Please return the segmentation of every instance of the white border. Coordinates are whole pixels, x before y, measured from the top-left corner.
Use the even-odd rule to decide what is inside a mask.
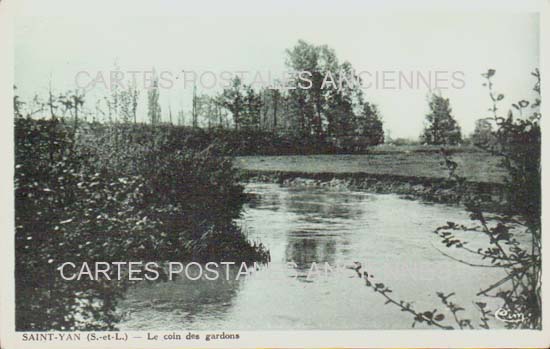
[[[33,1],[21,0],[0,0],[0,105],[2,109],[2,122],[0,142],[2,153],[1,189],[3,194],[0,214],[3,234],[1,260],[1,303],[0,348],[75,348],[75,342],[40,343],[21,342],[21,333],[14,333],[13,240],[14,223],[13,216],[13,104],[13,30],[12,21],[14,16],[117,16],[162,15],[166,16],[183,15],[336,15],[359,15],[376,10],[427,11],[458,10],[474,11],[479,10],[541,12],[541,30],[540,34],[541,54],[543,134],[542,151],[543,170],[550,163],[549,154],[550,141],[546,136],[549,111],[550,89],[549,69],[550,31],[550,0],[540,1],[513,1],[493,0],[481,2],[471,1],[393,1],[389,2],[349,0],[334,2],[326,0],[296,2],[291,0],[267,1],[238,0],[230,1],[174,1],[160,0],[155,2],[98,0],[92,1],[62,0]],[[543,331],[481,330],[467,331],[413,330],[379,331],[236,331],[242,336],[239,341],[189,342],[191,346],[212,347],[290,347],[294,348],[315,347],[478,347],[494,348],[499,347],[550,347],[550,316],[549,299],[550,291],[549,266],[547,262],[543,269]],[[543,171],[543,231],[548,231],[550,227],[546,217],[550,217],[550,189],[548,185],[549,175]],[[154,343],[144,341],[138,344],[132,343],[132,348],[182,347],[182,343]],[[130,344],[110,342],[100,347],[127,348]],[[550,248],[548,238],[542,239],[544,252]],[[78,347],[91,347],[88,343]],[[193,331],[202,335],[205,331]],[[547,259],[543,251],[543,262]]]

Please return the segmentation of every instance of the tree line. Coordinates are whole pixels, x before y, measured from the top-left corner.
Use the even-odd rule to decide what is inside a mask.
[[[289,70],[295,72],[308,71],[311,75],[311,85],[308,89],[300,88],[297,79],[290,80],[284,89],[275,87],[255,89],[238,77],[234,77],[229,87],[214,96],[193,93],[192,126],[199,127],[199,119],[205,121],[208,127],[231,128],[238,130],[258,130],[290,135],[311,140],[338,142],[360,142],[370,145],[382,144],[384,140],[383,122],[376,106],[366,101],[360,88],[349,84],[333,89],[323,88],[323,77],[330,73],[336,81],[340,74],[353,74],[353,68],[349,62],[340,63],[334,50],[325,45],[314,45],[301,40],[293,48],[286,50],[286,65]],[[156,109],[155,105],[149,105],[149,109]]]
[[[271,138],[271,143],[284,142],[303,142],[310,145],[304,152],[313,152],[316,147],[323,151],[361,152],[369,146],[381,144],[388,140],[384,130],[384,123],[377,105],[367,100],[359,84],[352,84],[347,82],[360,80],[354,73],[353,67],[348,61],[340,62],[334,50],[326,45],[316,45],[300,40],[295,46],[285,52],[287,69],[296,72],[309,71],[311,84],[308,89],[300,88],[298,79],[290,80],[284,89],[264,87],[257,89],[235,76],[228,87],[215,94],[198,93],[196,87],[193,88],[192,106],[190,111],[179,110],[174,114],[170,106],[163,112],[160,101],[160,89],[157,81],[146,91],[147,121],[152,125],[166,124],[171,125],[190,126],[195,129],[224,130],[254,138],[265,137]],[[55,96],[50,89],[45,101],[36,96],[32,101],[24,102],[16,95],[14,99],[15,115],[21,117],[44,113],[53,117],[69,117],[77,126],[79,118],[94,121],[104,120],[108,123],[138,123],[138,107],[140,91],[135,85],[129,84],[124,88],[114,85],[109,95],[84,108],[84,96],[77,91]],[[460,126],[453,116],[449,99],[432,92],[428,99],[430,111],[425,117],[424,129],[419,138],[420,143],[431,145],[458,145],[464,141]],[[476,128],[471,138],[474,144],[487,142],[492,130],[491,122],[481,118],[476,123]],[[342,82],[339,88],[326,88],[323,83],[328,73],[333,79]]]

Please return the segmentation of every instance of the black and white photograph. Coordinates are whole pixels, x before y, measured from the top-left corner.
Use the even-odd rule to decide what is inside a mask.
[[[3,234],[10,235],[6,292],[13,293],[9,330],[22,347],[86,345],[95,347],[168,346],[268,347],[265,341],[253,341],[251,333],[285,333],[286,346],[323,346],[312,337],[332,331],[351,338],[324,342],[333,346],[369,346],[368,333],[456,334],[488,336],[480,346],[496,346],[490,336],[533,336],[540,347],[550,345],[543,309],[542,163],[543,16],[537,11],[355,11],[349,7],[349,16],[300,14],[253,16],[189,15],[184,11],[161,15],[22,15],[12,17],[13,83],[5,89],[11,112],[4,112],[11,145],[4,148],[11,189],[5,194],[13,226]]]

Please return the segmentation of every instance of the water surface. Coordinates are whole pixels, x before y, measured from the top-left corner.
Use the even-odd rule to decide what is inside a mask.
[[[502,277],[500,271],[492,268],[476,268],[459,263],[441,254],[438,249],[459,258],[476,261],[454,249],[446,249],[432,230],[448,221],[472,224],[464,210],[455,206],[425,203],[403,199],[396,195],[374,194],[340,188],[298,187],[283,187],[276,184],[247,184],[246,190],[254,197],[246,206],[239,223],[253,240],[260,241],[270,249],[272,261],[268,267],[255,272],[249,278],[189,281],[184,278],[172,282],[142,283],[132,288],[118,307],[125,317],[118,327],[122,330],[207,330],[386,329],[410,329],[413,318],[392,305],[384,305],[384,299],[367,287],[354,271],[341,266],[353,266],[353,262],[360,262],[365,270],[374,275],[374,281],[382,282],[393,290],[392,296],[399,300],[412,301],[415,309],[424,311],[438,309],[450,318],[436,296],[436,292],[456,292],[455,302],[467,309],[463,316],[471,319],[475,325],[479,322],[479,314],[472,302],[481,300],[487,302],[496,309],[495,301],[474,296],[477,291]],[[473,248],[486,244],[486,238],[476,233],[463,233]],[[325,271],[325,263],[333,268]]]

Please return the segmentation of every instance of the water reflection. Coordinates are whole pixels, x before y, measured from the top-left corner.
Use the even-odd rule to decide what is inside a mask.
[[[336,262],[337,245],[350,245],[346,231],[346,223],[350,220],[357,220],[362,216],[363,210],[359,204],[370,197],[360,193],[354,195],[349,192],[332,191],[321,188],[298,188],[288,188],[290,194],[280,200],[280,205],[284,207],[285,211],[296,214],[295,227],[300,229],[291,229],[286,232],[287,243],[285,253],[286,261],[296,263],[298,270],[303,271],[309,270],[313,262],[322,264],[327,263],[333,266]]]
[[[293,188],[288,190],[290,195],[284,197],[282,204],[285,210],[301,215],[303,220],[309,223],[328,223],[337,221],[341,219],[355,219],[361,216],[362,212],[361,208],[358,204],[365,200],[369,197],[365,195],[351,195],[349,193],[335,191],[331,192],[323,188]]]
[[[325,236],[321,239],[314,237],[312,238],[308,232],[302,235],[288,236],[288,241],[285,253],[286,261],[289,262],[295,263],[297,270],[301,271],[308,270],[313,262],[318,263],[326,263],[335,264],[336,243],[335,239]]]

